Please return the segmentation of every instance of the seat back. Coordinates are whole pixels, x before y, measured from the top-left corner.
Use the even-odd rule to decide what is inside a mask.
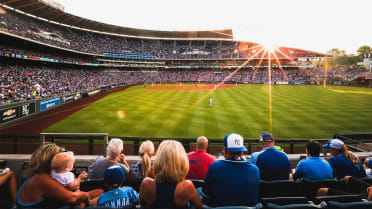
[[[316,197],[314,201],[314,203],[319,203],[323,201],[329,202],[327,201],[333,201],[341,203],[358,202],[362,201],[362,197],[359,195],[335,195],[331,196],[326,196]]]
[[[327,179],[323,180],[303,180],[303,188],[304,196],[308,197],[310,199],[314,198],[317,194],[318,189],[321,188],[331,188],[339,190],[346,190],[345,185],[343,180]]]
[[[298,204],[282,205],[282,206],[271,203],[268,203],[266,207],[264,208],[271,209],[311,209],[311,208],[315,209],[326,208],[327,206],[328,205],[324,202],[320,203],[322,204],[316,205],[312,203],[304,204]]]
[[[372,202],[363,202],[365,201],[358,202],[342,203],[333,201],[329,201],[328,204],[329,208],[336,209],[371,209],[372,207]]]
[[[300,181],[287,180],[283,180],[267,181],[261,180],[260,183],[260,198],[269,197],[303,197],[302,184]]]
[[[309,203],[308,199],[305,197],[271,197],[269,198],[261,198],[261,203],[264,205],[268,205],[266,204],[270,203],[278,205],[298,204],[305,204]]]

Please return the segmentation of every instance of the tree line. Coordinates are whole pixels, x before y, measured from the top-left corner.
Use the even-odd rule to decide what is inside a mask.
[[[327,62],[328,67],[334,67],[340,65],[346,66],[357,65],[358,62],[362,62],[364,58],[372,58],[372,47],[365,45],[363,45],[357,49],[357,54],[346,54],[346,50],[341,50],[337,48],[334,48],[326,52],[330,55],[333,56],[333,59],[328,59]],[[317,66],[325,67],[325,61],[323,60],[324,61],[313,63]]]

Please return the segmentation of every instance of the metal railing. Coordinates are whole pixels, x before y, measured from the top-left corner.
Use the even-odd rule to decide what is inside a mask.
[[[46,140],[46,138],[51,138],[51,142],[54,143],[56,138],[57,139],[88,139],[89,141],[89,155],[93,155],[94,153],[94,139],[101,138],[103,138],[104,142],[104,148],[103,152],[105,157],[106,155],[106,148],[108,144],[108,133],[41,133],[40,136],[40,146],[44,145]]]
[[[110,136],[106,133],[42,133],[38,135],[4,134],[0,134],[0,149],[3,143],[13,147],[13,154],[19,154],[19,146],[22,144],[20,139],[26,139],[26,144],[39,145],[44,145],[48,139],[52,143],[56,143],[56,139],[83,140],[88,140],[89,155],[94,155],[95,140],[103,140],[103,152],[106,157],[106,149],[109,139],[114,138],[119,138],[123,140],[126,146],[131,145],[133,146],[133,154],[137,155],[139,147],[142,141],[151,140],[155,145],[166,139],[176,140],[182,143],[188,153],[197,140],[193,138],[155,138],[133,137]],[[357,133],[353,134],[335,134],[334,138],[343,139],[346,145],[353,146],[364,143],[372,143],[372,133]],[[305,147],[305,144],[310,140],[306,139],[275,139],[277,145],[284,145],[289,154],[293,154],[296,146]],[[245,145],[248,149],[248,155],[257,150],[255,148],[261,145],[258,139],[245,139]],[[209,139],[209,148],[219,147],[223,147],[223,139]],[[328,142],[328,139],[318,139],[321,145]],[[32,141],[27,139],[34,139]],[[81,144],[87,144],[82,142]],[[9,140],[2,140],[7,139]]]

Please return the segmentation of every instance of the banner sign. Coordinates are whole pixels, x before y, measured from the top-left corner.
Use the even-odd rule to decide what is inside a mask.
[[[75,95],[71,95],[67,96],[63,96],[62,99],[62,103],[66,103],[77,100],[79,98]]]
[[[16,106],[15,106],[0,110],[0,124],[3,123],[7,122],[23,117],[27,116],[31,114],[35,113],[36,107],[35,103],[27,103]]]
[[[294,85],[303,85],[306,83],[303,81],[292,81],[291,84]]]
[[[49,99],[41,101],[40,102],[40,111],[43,111],[57,106],[60,105],[60,97],[56,97],[56,98]]]

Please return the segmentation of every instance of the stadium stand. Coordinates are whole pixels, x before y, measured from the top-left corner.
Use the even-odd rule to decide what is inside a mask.
[[[150,31],[116,27],[82,19],[65,13],[59,13],[59,21],[54,17],[48,16],[58,23],[45,21],[1,5],[0,10],[0,106],[35,99],[40,99],[68,95],[84,95],[88,92],[117,85],[128,86],[141,84],[191,82],[215,83],[219,82],[234,83],[269,84],[267,68],[268,61],[264,60],[259,67],[259,60],[253,60],[250,64],[242,65],[246,60],[255,56],[269,58],[259,50],[263,47],[256,43],[231,40],[232,32],[226,29],[227,35],[218,35],[212,31],[201,31],[193,33],[178,33]],[[345,190],[345,183],[341,180],[328,179],[319,181],[295,180],[260,181],[260,203],[253,207],[237,206],[218,207],[214,209],[296,208],[372,208],[372,203],[364,201],[358,194],[320,197],[316,197],[317,189],[324,187]],[[340,66],[330,69],[319,68],[312,65],[311,61],[326,57],[329,55],[294,48],[280,47],[281,53],[277,55],[281,60],[281,66],[273,63],[271,75],[271,83],[284,84],[321,84],[327,76],[328,83],[336,85],[349,85],[351,80],[366,73],[367,69],[358,67]],[[102,180],[88,180],[81,183],[80,190],[85,191],[100,188],[107,190]],[[8,166],[15,170],[19,181],[23,171],[20,167],[23,161],[29,161],[29,156],[18,156]],[[4,207],[9,208],[9,194],[4,184],[0,189],[0,208]],[[88,171],[88,166],[96,156],[78,161],[75,172],[76,176],[83,170]],[[141,181],[127,179],[123,184],[139,191]],[[39,5],[38,1],[33,0],[23,8],[31,13],[34,9],[27,6]],[[14,7],[22,5],[22,0],[3,1]],[[191,180],[195,188],[202,187],[204,180]],[[70,16],[71,22],[66,22],[60,18]],[[130,164],[136,163],[140,158],[128,160]],[[57,12],[48,10],[44,15],[50,15]],[[363,181],[372,182],[372,178],[363,178]],[[291,165],[295,165],[298,160],[296,155],[296,160],[292,160]],[[66,206],[63,208],[81,208],[78,206]],[[233,71],[243,65],[240,71]],[[202,208],[212,208],[204,204]],[[79,21],[82,25],[73,25]],[[106,207],[90,207],[99,209]],[[82,28],[74,28],[70,26],[77,26]]]

